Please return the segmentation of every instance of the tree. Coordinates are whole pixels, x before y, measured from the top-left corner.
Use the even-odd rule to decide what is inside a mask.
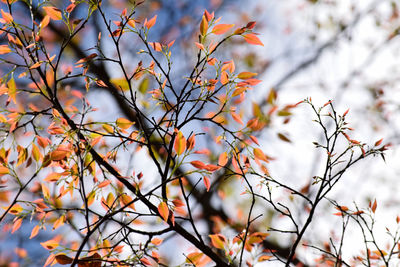
[[[196,32],[198,39],[191,47],[197,51],[192,68],[182,79],[174,72],[173,40],[162,42],[152,37],[152,31],[157,25],[157,15],[139,19],[136,13],[142,2],[114,8],[97,1],[74,2],[63,8],[47,2],[33,3],[6,1],[7,8],[1,10],[4,38],[8,42],[0,46],[1,60],[6,65],[1,86],[5,101],[0,118],[4,135],[0,156],[4,186],[0,196],[7,205],[0,221],[5,222],[9,217],[12,234],[31,218],[36,223],[29,238],[35,238],[46,226],[61,233],[40,244],[51,252],[44,265],[55,263],[74,266],[155,265],[167,266],[174,264],[232,266],[253,265],[257,262],[279,261],[287,265],[308,263],[299,248],[321,202],[327,199],[339,210],[345,224],[353,218],[362,229],[370,229],[366,217],[375,213],[377,202],[371,202],[369,213],[358,208],[352,210],[327,197],[351,166],[371,155],[382,155],[387,147],[381,140],[370,146],[352,138],[346,120],[347,111],[338,112],[331,100],[317,108],[309,98],[291,105],[278,106],[276,90],[271,89],[262,108],[255,103],[252,110],[240,109],[247,106],[246,94],[258,84],[257,73],[243,70],[237,73],[234,61],[225,59],[218,51],[230,48],[225,44],[232,39],[242,39],[249,45],[264,45],[254,31],[257,23],[245,21],[239,26],[222,23],[212,12],[204,11]],[[265,152],[257,137],[271,127],[271,121],[278,117],[290,118],[295,109],[309,107],[324,138],[314,146],[324,152],[325,168],[305,186],[293,185],[270,174],[268,163],[274,159]],[[97,39],[83,51],[76,44],[92,18],[97,17],[94,29]],[[341,243],[337,246],[332,242],[333,251],[319,248],[323,255],[321,263],[349,264],[342,258]],[[98,99],[100,88],[110,93],[117,104],[121,114],[106,114],[110,100]],[[389,261],[397,252],[393,249],[386,252],[377,246],[375,260]],[[235,191],[234,198],[243,198],[240,202],[224,203],[230,189]],[[355,260],[368,263],[372,258],[366,237],[366,255]],[[291,142],[287,135],[278,132],[278,137],[284,142]],[[75,62],[69,55],[71,51],[80,57]],[[129,53],[132,49],[140,55],[136,58]],[[288,237],[284,243],[273,239]],[[184,256],[175,263],[173,257]],[[158,252],[168,249],[170,254]],[[170,246],[179,247],[171,252]]]

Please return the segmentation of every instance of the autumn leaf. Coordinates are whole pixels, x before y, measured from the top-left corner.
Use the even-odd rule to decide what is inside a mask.
[[[1,166],[0,164],[0,176],[3,175],[11,173],[10,172],[8,168],[4,166]]]
[[[261,149],[257,148],[254,148],[253,151],[253,153],[256,159],[264,161],[267,163],[269,162],[268,158]]]
[[[239,73],[237,77],[240,79],[244,80],[249,79],[253,77],[258,75],[257,73],[247,72],[243,72]]]
[[[11,233],[12,234],[20,228],[23,220],[24,219],[20,218],[16,220],[13,224],[12,230]]]
[[[58,263],[62,265],[64,265],[71,264],[73,261],[73,259],[64,254],[57,254],[55,257],[55,258],[57,262]]]
[[[0,10],[2,17],[6,23],[11,23],[13,22],[13,18],[10,13],[3,11],[3,9]]]
[[[53,240],[49,240],[45,242],[42,242],[40,243],[44,248],[48,250],[52,250],[58,247],[59,245],[59,243],[57,241]]]
[[[224,244],[226,240],[226,238],[221,234],[212,234],[214,235],[209,235],[211,242],[214,247],[219,249],[223,249],[225,245]]]
[[[207,164],[202,163],[204,162],[199,161],[195,160],[197,161],[192,161],[190,162],[192,166],[193,166],[198,169],[204,169],[206,165]]]
[[[56,20],[61,20],[62,18],[62,14],[61,10],[55,7],[50,6],[46,6],[42,8],[46,11],[45,12],[51,19]]]
[[[116,125],[120,128],[125,130],[131,127],[134,123],[129,120],[125,118],[118,118],[116,121]]]
[[[8,92],[9,97],[13,100],[14,104],[16,104],[16,96],[17,92],[16,85],[13,75],[10,80],[7,82]]]
[[[229,77],[227,72],[225,71],[224,70],[221,74],[221,83],[222,85],[226,85],[229,81]]]
[[[174,145],[174,149],[177,155],[179,155],[183,154],[186,149],[186,140],[181,131],[178,131],[178,132],[175,138]]]
[[[234,24],[219,24],[213,27],[215,28],[212,29],[212,33],[217,34],[215,35],[220,35],[225,33],[226,32],[234,26]]]
[[[218,161],[218,165],[221,166],[225,166],[227,164],[228,160],[228,156],[227,152],[224,152],[220,154]]]
[[[145,27],[149,29],[153,27],[155,24],[157,19],[157,15],[154,16],[154,17],[149,20],[145,19],[144,26]]]
[[[203,14],[202,20],[200,24],[200,32],[201,36],[205,36],[207,32],[208,28],[208,23],[206,18]]]
[[[151,243],[157,246],[161,244],[163,241],[163,239],[157,238],[153,238],[151,241]]]
[[[209,178],[205,176],[204,178],[203,176],[203,181],[207,191],[208,192],[210,188],[210,179]]]
[[[255,34],[250,33],[248,34],[244,34],[243,36],[245,40],[247,43],[257,45],[264,46],[264,45],[260,40]]]
[[[0,45],[0,55],[5,54],[7,54],[12,52],[11,48],[7,45]]]
[[[31,239],[37,235],[39,231],[40,228],[39,225],[37,225],[32,229],[31,234],[29,238],[30,239]]]
[[[161,202],[158,206],[158,211],[159,213],[163,219],[163,220],[167,222],[168,220],[169,214],[169,210],[166,202]]]

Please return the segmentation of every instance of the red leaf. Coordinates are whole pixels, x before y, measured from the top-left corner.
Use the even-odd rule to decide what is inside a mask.
[[[382,143],[383,139],[383,138],[375,142],[375,146],[378,146]]]
[[[255,34],[249,33],[250,34],[246,34],[242,36],[244,37],[246,42],[250,44],[259,45],[264,46],[264,45],[260,40]]]
[[[250,22],[246,25],[245,29],[246,28],[249,29],[253,29],[256,24],[256,22],[254,21]]]

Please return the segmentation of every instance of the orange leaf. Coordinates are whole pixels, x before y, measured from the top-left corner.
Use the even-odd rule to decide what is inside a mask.
[[[45,242],[42,242],[40,243],[44,248],[48,250],[52,250],[58,247],[58,245],[59,245],[57,241],[53,240],[49,240]]]
[[[272,258],[272,256],[267,255],[263,255],[258,258],[258,262],[266,261]]]
[[[169,215],[169,210],[167,205],[166,202],[161,202],[158,206],[158,210],[161,216],[164,220],[165,221],[167,222]]]
[[[145,258],[141,258],[140,260],[143,264],[147,266],[151,266],[152,265],[149,259]]]
[[[217,34],[215,35],[220,35],[225,33],[227,31],[235,25],[233,24],[219,24],[217,25],[213,28],[212,33]]]
[[[377,206],[377,202],[375,198],[373,205],[372,203],[372,205],[371,209],[373,213],[375,213]]]
[[[46,11],[45,12],[51,19],[56,20],[61,20],[62,18],[62,14],[61,10],[55,7],[50,6],[46,6],[42,8]]]
[[[5,54],[12,52],[12,50],[10,49],[8,45],[0,45],[0,55]]]
[[[46,199],[50,198],[50,192],[48,187],[42,183],[41,186],[42,192],[45,199],[46,197]]]
[[[213,235],[209,235],[210,239],[211,237],[211,242],[214,247],[219,249],[223,249],[224,247],[224,242],[226,241],[225,237],[221,234],[215,234]]]
[[[209,178],[205,176],[204,178],[203,176],[203,181],[207,191],[208,192],[210,188],[210,182]]]
[[[44,62],[36,62],[36,63],[32,65],[29,69],[34,69],[40,67],[40,65]]]
[[[244,124],[240,116],[237,114],[233,112],[230,113],[233,119],[237,122],[242,125]]]
[[[181,155],[186,149],[186,140],[181,131],[179,131],[176,136],[174,143],[174,148],[177,155]]]
[[[11,232],[12,234],[21,227],[22,219],[23,218],[20,218],[16,220],[13,224],[12,230]]]
[[[228,83],[229,81],[228,73],[225,71],[224,70],[221,74],[221,84],[224,85]]]
[[[197,42],[195,42],[195,44],[199,49],[204,51],[205,49],[203,45],[204,44],[201,44]]]
[[[2,175],[9,174],[9,169],[8,168],[4,166],[0,166],[0,177]]]
[[[209,164],[207,165],[205,165],[203,169],[207,170],[208,171],[213,172],[221,168],[222,167],[216,166],[218,165]]]
[[[253,151],[254,155],[256,159],[264,161],[268,163],[269,161],[267,157],[262,150],[258,148],[254,148]]]
[[[240,79],[245,80],[249,79],[257,75],[258,75],[258,73],[246,72],[243,72],[239,73],[237,77]]]
[[[220,166],[224,166],[226,165],[228,161],[228,157],[227,152],[222,152],[224,153],[220,154],[218,161],[218,165]]]
[[[154,17],[149,20],[145,19],[144,26],[145,27],[149,29],[153,27],[155,25],[157,17],[157,15],[154,16]]]
[[[244,37],[246,42],[250,44],[259,45],[264,46],[264,45],[260,40],[255,34],[249,33],[250,34],[246,34],[242,36]]]
[[[132,209],[135,210],[135,208],[132,197],[130,197],[130,196],[126,194],[122,194],[120,199],[123,205],[127,206]]]
[[[160,52],[162,51],[162,45],[158,42],[149,42],[149,44],[155,51]]]
[[[31,234],[29,238],[30,239],[31,239],[37,235],[39,231],[40,227],[37,225],[32,229]]]
[[[98,184],[98,188],[102,188],[107,186],[112,182],[110,180],[106,180]]]
[[[6,23],[11,23],[13,22],[13,18],[10,13],[3,11],[3,9],[0,10],[2,11],[0,11],[3,18]]]
[[[193,161],[191,162],[190,162],[192,166],[193,166],[198,169],[204,169],[206,165],[202,162],[200,161]]]
[[[160,245],[163,241],[163,239],[158,238],[154,238],[151,240],[151,244],[152,243],[155,245]]]

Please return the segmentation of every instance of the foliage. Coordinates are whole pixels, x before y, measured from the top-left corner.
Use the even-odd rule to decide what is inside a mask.
[[[192,70],[179,80],[174,73],[174,41],[155,41],[151,34],[158,24],[157,15],[141,19],[135,15],[142,3],[125,6],[114,15],[99,1],[74,1],[64,8],[45,2],[32,3],[8,1],[1,11],[2,34],[8,43],[0,46],[1,61],[8,67],[1,80],[2,104],[0,116],[2,135],[0,154],[2,185],[0,198],[6,205],[0,221],[13,220],[9,225],[13,234],[27,221],[32,220],[35,224],[29,238],[35,238],[48,227],[59,234],[39,244],[51,253],[44,265],[56,264],[86,266],[170,266],[171,256],[184,256],[179,264],[230,266],[254,265],[258,262],[278,261],[284,264],[307,264],[298,250],[321,202],[328,199],[338,208],[345,227],[350,218],[374,237],[370,220],[378,207],[376,201],[365,211],[357,208],[352,211],[327,197],[351,166],[369,156],[382,154],[388,148],[380,140],[371,146],[352,138],[346,120],[347,111],[339,115],[331,100],[318,109],[309,98],[295,104],[278,106],[276,90],[270,89],[265,105],[269,112],[264,113],[259,105],[253,104],[253,110],[246,109],[248,92],[261,82],[255,73],[247,70],[237,71],[234,61],[223,59],[219,51],[229,49],[226,44],[233,39],[241,39],[249,45],[264,46],[255,31],[256,22],[245,22],[239,26],[223,23],[206,9],[197,28],[198,41],[191,44],[196,53]],[[276,117],[290,118],[297,108],[311,108],[316,123],[323,135],[323,140],[313,144],[324,152],[325,165],[320,175],[315,176],[306,187],[294,186],[270,174],[268,165],[273,158],[266,153],[257,137],[269,128]],[[73,62],[69,53],[78,51],[76,39],[95,15],[98,19],[98,38],[79,59]],[[370,250],[369,237],[365,234],[366,252],[355,260],[362,263],[378,260],[388,264],[395,253],[395,246],[385,252],[373,241]],[[239,187],[246,206],[228,204],[235,214],[220,207],[232,185]],[[320,263],[349,265],[342,259],[341,246],[333,245],[334,251],[313,246],[323,252]],[[105,90],[112,95],[123,115],[107,114],[107,103],[98,96],[99,90]],[[287,237],[291,239],[284,247],[272,237]],[[278,137],[284,142],[292,142],[288,136],[279,132]],[[16,5],[24,11],[28,16],[16,16]],[[270,216],[277,216],[282,224],[269,223]],[[166,253],[163,249],[179,245],[178,250]],[[133,48],[125,46],[133,40],[139,46]],[[133,58],[127,49],[134,49],[138,56]],[[399,238],[397,232],[392,239],[396,245]],[[19,256],[27,254],[19,249]]]

